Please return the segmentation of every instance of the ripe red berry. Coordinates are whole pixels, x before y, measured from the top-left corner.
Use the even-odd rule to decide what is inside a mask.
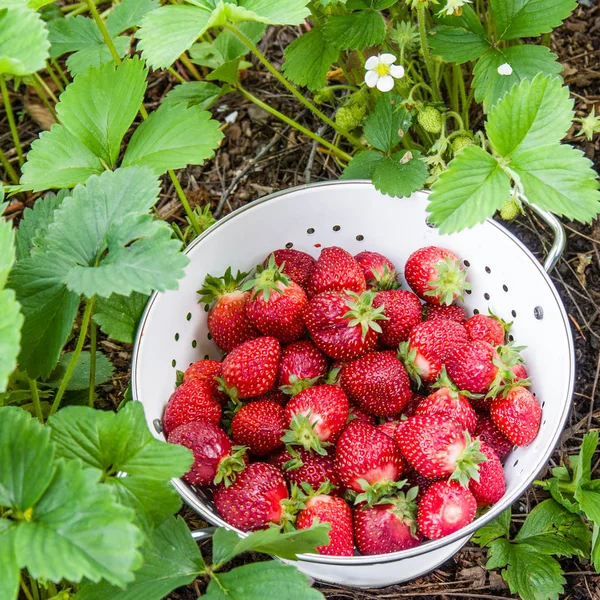
[[[477,422],[477,416],[468,399],[450,387],[445,386],[437,390],[421,401],[419,405],[415,411],[415,415],[424,416],[439,416],[447,420],[452,420],[458,423],[463,430],[467,430],[472,434],[475,430]]]
[[[366,290],[366,282],[361,268],[350,253],[340,247],[329,247],[323,249],[310,275],[307,291],[309,299],[325,291],[339,291],[346,290],[360,294]]]
[[[487,316],[480,313],[469,318],[465,323],[465,327],[471,340],[478,340],[489,343],[493,346],[503,345],[505,342],[505,336],[508,325],[494,316]]]
[[[314,258],[306,253],[295,249],[277,249],[269,255],[263,263],[266,268],[272,255],[275,263],[280,268],[283,274],[287,275],[290,279],[301,287],[306,290],[311,272],[317,262]]]
[[[490,410],[491,418],[500,431],[513,443],[518,446],[525,446],[531,443],[536,437],[540,427],[543,410],[533,395],[526,387],[518,386],[510,389],[504,397],[497,397],[492,403]]]
[[[396,349],[401,342],[408,340],[410,332],[414,327],[422,321],[422,306],[417,296],[409,291],[403,290],[391,290],[378,292],[373,302],[374,308],[384,307],[383,313],[389,320],[380,322],[381,330],[381,340],[384,345]]]
[[[460,389],[468,391],[474,394],[484,394],[489,391],[498,373],[498,367],[495,363],[497,353],[490,344],[480,341],[473,341],[451,349],[446,357],[446,367],[449,377]]]
[[[283,349],[279,368],[277,385],[286,387],[285,391],[293,396],[310,386],[320,382],[326,376],[328,363],[326,356],[310,341],[303,340],[291,344]]]
[[[166,405],[162,423],[164,432],[168,435],[173,430],[181,425],[200,419],[205,419],[217,425],[221,421],[222,409],[220,405],[213,397],[210,384],[205,381],[192,380],[181,385],[174,391]]]
[[[369,413],[358,406],[350,405],[350,421],[354,420],[366,423],[375,427],[376,423],[375,418]]]
[[[473,435],[480,439],[492,448],[501,460],[505,458],[513,449],[513,444],[496,426],[490,416],[482,414],[477,415],[477,425]]]
[[[480,465],[479,472],[479,479],[472,479],[469,483],[469,488],[477,500],[478,507],[496,503],[502,498],[505,492],[505,478],[503,468],[499,458],[492,448],[484,442],[480,443],[480,451],[485,455],[487,460]]]
[[[227,396],[223,392],[219,390],[219,385],[216,379],[222,376],[222,364],[214,360],[204,359],[194,363],[183,373],[183,384],[194,379],[207,382],[211,386],[211,391],[215,399],[222,405],[227,402]]]
[[[388,258],[376,252],[368,251],[363,251],[353,257],[361,268],[367,284],[367,289],[374,288],[380,290],[391,290],[399,287],[398,278],[398,274],[394,265]]]
[[[451,320],[463,324],[467,321],[467,318],[465,309],[454,304],[446,305],[425,304],[426,316],[426,320]]]
[[[471,523],[475,516],[477,508],[476,499],[470,491],[455,481],[441,481],[431,485],[420,501],[418,513],[418,523],[419,529],[424,536],[430,539],[439,539],[449,535]]]
[[[283,407],[270,400],[260,400],[247,403],[240,408],[233,418],[231,425],[232,436],[236,443],[247,447],[250,453],[259,456],[265,456],[284,445],[281,439],[285,433],[286,421]]]

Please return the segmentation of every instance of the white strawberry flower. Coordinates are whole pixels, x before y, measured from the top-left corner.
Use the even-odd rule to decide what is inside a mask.
[[[448,16],[461,16],[463,11],[462,8],[465,4],[472,3],[472,0],[448,0],[446,6],[437,14],[444,14]]]
[[[508,63],[504,63],[498,67],[497,70],[498,73],[503,76],[508,76],[512,75],[513,71],[512,66]]]
[[[366,71],[364,80],[368,87],[372,88],[376,87],[380,92],[388,92],[392,90],[394,86],[394,79],[399,79],[403,77],[405,72],[404,67],[400,65],[395,65],[396,57],[390,53],[384,53],[376,56],[372,56],[368,58],[365,64]]]

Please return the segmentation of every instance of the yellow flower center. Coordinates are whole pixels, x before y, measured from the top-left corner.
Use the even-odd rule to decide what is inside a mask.
[[[389,75],[390,71],[390,66],[385,64],[381,63],[375,68],[376,73],[381,77],[387,75]]]

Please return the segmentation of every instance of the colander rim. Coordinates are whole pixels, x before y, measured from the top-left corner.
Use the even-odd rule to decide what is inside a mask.
[[[305,562],[342,566],[369,565],[389,563],[431,552],[470,536],[476,531],[491,521],[515,502],[531,484],[550,458],[564,429],[565,424],[572,402],[575,380],[575,364],[574,343],[566,311],[559,293],[543,266],[523,242],[497,221],[489,218],[485,222],[495,227],[519,247],[538,270],[544,279],[556,301],[565,330],[568,344],[569,370],[568,395],[551,442],[540,455],[531,476],[523,480],[511,494],[506,495],[487,512],[476,519],[472,523],[450,535],[437,540],[430,540],[414,548],[387,554],[364,556],[339,557],[316,554],[299,554],[298,559]],[[264,203],[296,192],[323,187],[351,185],[362,185],[374,187],[370,180],[333,180],[301,185],[275,192],[244,205],[219,220],[191,242],[183,254],[188,254],[203,240],[218,228],[240,214]],[[173,479],[171,482],[184,501],[212,525],[226,527],[242,536],[249,535],[228,524],[204,504],[187,484],[181,479]],[[138,379],[137,372],[138,356],[145,326],[153,306],[160,292],[154,292],[148,301],[137,329],[132,358],[131,390],[133,401],[141,401],[137,392]],[[423,190],[415,193],[429,195],[431,191]]]

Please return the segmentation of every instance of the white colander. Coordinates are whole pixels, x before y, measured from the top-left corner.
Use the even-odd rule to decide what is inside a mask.
[[[545,465],[557,443],[569,410],[574,384],[574,363],[573,342],[567,316],[558,293],[541,264],[518,239],[493,220],[458,234],[443,236],[426,222],[427,193],[418,192],[405,199],[390,198],[376,191],[369,181],[319,183],[282,192],[257,200],[222,219],[193,242],[185,252],[191,260],[178,290],[152,295],[139,327],[133,358],[132,396],[143,403],[149,428],[157,439],[164,440],[160,423],[164,407],[174,388],[176,373],[202,358],[219,358],[221,354],[209,338],[206,321],[207,306],[198,303],[197,292],[207,274],[220,275],[230,266],[235,270],[246,270],[262,261],[274,248],[293,247],[318,257],[320,247],[337,245],[354,254],[366,249],[383,253],[401,270],[411,252],[426,245],[439,245],[455,251],[466,263],[473,288],[464,303],[467,310],[487,313],[488,308],[507,321],[514,321],[512,333],[518,344],[528,346],[523,355],[538,399],[543,407],[542,426],[532,445],[514,450],[505,461],[507,488],[504,498],[469,526],[441,540],[427,542],[416,548],[389,554],[372,556],[332,557],[313,554],[301,555],[297,567],[315,579],[345,585],[365,587],[385,586],[415,578],[436,568],[459,550],[478,529],[515,502]],[[217,514],[209,497],[179,479],[172,482],[185,501],[210,523],[230,528]],[[540,213],[554,231],[555,241],[545,266],[549,270],[563,251],[565,236],[560,223],[549,214]],[[198,531],[196,537],[207,535]]]

